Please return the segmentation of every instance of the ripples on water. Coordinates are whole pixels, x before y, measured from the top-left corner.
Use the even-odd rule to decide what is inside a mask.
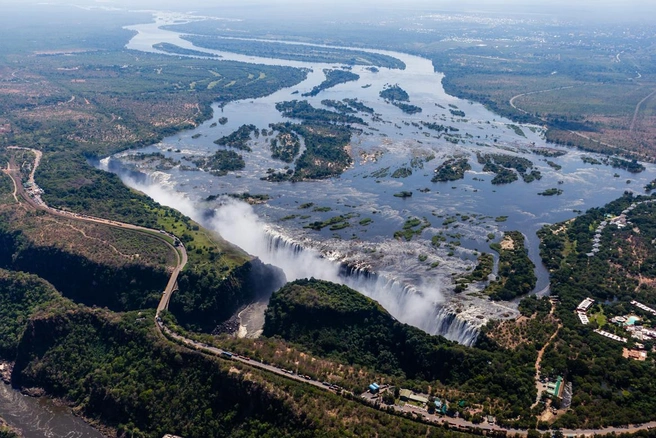
[[[10,425],[20,430],[25,438],[105,438],[102,434],[72,414],[69,408],[55,405],[51,400],[44,398],[36,398],[25,396],[7,384],[0,383],[0,417],[4,418]]]
[[[306,100],[320,108],[322,99],[356,98],[380,114],[380,120],[359,113],[369,124],[352,142],[354,165],[339,178],[316,182],[274,184],[260,180],[268,167],[279,169],[285,164],[272,159],[264,137],[253,142],[253,153],[244,153],[247,169],[219,178],[201,172],[141,170],[164,185],[169,192],[183,193],[192,203],[205,209],[220,207],[200,203],[208,195],[245,192],[271,194],[270,201],[251,210],[258,216],[259,226],[322,254],[335,262],[366,266],[395,287],[382,289],[359,283],[361,292],[376,298],[399,319],[433,332],[447,334],[453,339],[471,339],[464,327],[454,334],[444,321],[452,317],[427,316],[406,317],[400,309],[411,305],[408,295],[399,291],[415,290],[432,315],[440,315],[441,306],[449,305],[472,323],[480,325],[489,317],[512,316],[514,309],[488,303],[468,294],[452,295],[453,277],[467,273],[474,266],[477,252],[490,252],[487,235],[492,232],[498,240],[503,230],[519,230],[526,236],[529,255],[537,266],[538,290],[545,290],[549,276],[539,260],[539,242],[535,233],[542,225],[572,218],[575,210],[603,205],[632,187],[640,188],[654,176],[654,166],[638,175],[604,166],[592,166],[581,161],[581,153],[566,148],[567,155],[548,159],[563,167],[558,172],[546,164],[544,157],[530,153],[529,148],[546,146],[540,127],[520,125],[525,135],[521,136],[510,126],[512,122],[489,111],[479,104],[458,99],[445,93],[441,85],[442,74],[434,72],[431,60],[402,53],[371,50],[401,59],[407,65],[405,70],[380,69],[377,74],[361,66],[353,66],[352,71],[360,75],[360,80],[339,85]],[[223,108],[215,107],[215,117],[227,117],[228,124],[211,128],[212,119],[193,130],[177,134],[140,152],[161,152],[177,161],[184,156],[207,155],[216,150],[213,140],[230,133],[243,124],[254,124],[259,128],[268,128],[268,123],[285,121],[274,107],[276,102],[297,99],[324,79],[323,68],[335,68],[333,64],[307,63],[247,56],[204,49],[179,38],[179,34],[158,27],[180,17],[155,14],[158,22],[128,27],[138,32],[126,47],[155,53],[152,44],[164,42],[221,55],[223,59],[272,65],[283,65],[313,69],[305,82],[262,98],[231,102]],[[530,159],[543,175],[543,179],[528,184],[520,181],[496,187],[490,184],[491,177],[476,161],[476,152],[518,155]],[[468,155],[472,169],[463,180],[445,183],[430,183],[432,172],[446,157]],[[410,103],[422,107],[423,113],[409,116],[379,98],[378,93],[387,84],[398,84],[410,94]],[[351,221],[351,226],[342,230],[314,232],[303,228],[306,222],[354,212],[361,215]],[[392,236],[409,217],[425,218],[431,223],[421,237],[409,242],[393,240]],[[459,213],[476,219],[454,223],[444,232],[458,236],[449,239],[461,242],[453,251],[445,245],[435,249],[429,239],[441,230],[444,218]],[[457,145],[437,137],[436,133],[417,125],[422,120],[459,128],[461,138]],[[390,173],[399,167],[409,166],[413,157],[425,161],[415,168],[411,177],[398,179],[371,177],[373,172],[390,166]],[[215,229],[261,258],[271,258],[264,238],[251,249],[224,226],[216,223]],[[299,210],[298,205],[309,201],[330,208],[330,212],[319,213]],[[562,196],[543,197],[536,194],[551,187],[563,188]],[[413,191],[412,199],[394,198],[393,194],[402,190]],[[465,118],[451,117],[450,106],[465,111]],[[307,213],[311,218],[280,221],[291,213],[301,216]],[[296,278],[297,265],[285,270],[289,278]],[[369,226],[358,226],[359,220],[367,217],[374,220]],[[508,216],[507,222],[499,223],[493,219],[499,216]],[[309,265],[301,268],[312,270],[316,262],[307,258]],[[313,271],[317,278],[333,279],[333,268],[327,278]],[[119,159],[130,169],[129,160],[123,155]],[[166,204],[169,197],[161,196],[158,201]],[[420,255],[428,256],[424,262],[417,261]],[[409,302],[397,306],[400,300]],[[282,257],[280,250],[274,257]]]

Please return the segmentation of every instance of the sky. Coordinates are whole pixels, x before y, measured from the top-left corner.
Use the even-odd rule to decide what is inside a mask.
[[[39,3],[51,3],[108,6],[135,9],[168,9],[186,12],[206,9],[219,10],[225,8],[232,8],[243,10],[249,7],[268,6],[300,8],[309,12],[330,12],[333,16],[335,11],[343,11],[346,16],[350,8],[379,10],[390,9],[417,9],[426,11],[469,12],[554,14],[561,17],[571,15],[573,19],[598,18],[609,21],[630,20],[634,19],[643,21],[652,19],[656,14],[656,1],[652,0],[0,0],[0,4],[25,5]]]

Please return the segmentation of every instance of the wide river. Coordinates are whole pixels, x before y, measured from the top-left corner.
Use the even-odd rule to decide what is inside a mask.
[[[159,201],[200,219],[203,211],[216,210],[214,218],[203,223],[266,262],[282,267],[289,280],[310,276],[345,282],[374,298],[400,320],[468,344],[474,339],[461,328],[454,329],[442,321],[444,308],[476,328],[489,319],[516,316],[516,303],[490,303],[480,294],[483,284],[472,285],[462,294],[454,294],[454,279],[474,268],[479,252],[492,252],[488,245],[501,239],[503,231],[518,230],[525,234],[530,257],[535,262],[538,281],[534,293],[547,293],[549,277],[540,260],[536,231],[544,225],[574,218],[578,211],[605,204],[628,190],[639,192],[654,176],[655,167],[645,163],[647,170],[637,175],[605,165],[586,164],[581,157],[605,158],[545,144],[541,127],[515,124],[487,110],[482,105],[447,95],[441,85],[442,73],[436,73],[430,60],[398,52],[366,50],[399,58],[406,64],[405,70],[380,68],[377,72],[360,65],[351,68],[361,79],[325,90],[314,97],[300,97],[325,79],[323,69],[340,68],[334,64],[309,63],[242,55],[200,48],[181,38],[181,34],[161,26],[198,19],[176,14],[156,13],[154,22],[130,27],[136,34],[126,47],[138,51],[162,53],[152,47],[162,42],[222,56],[216,62],[231,60],[257,64],[293,66],[312,70],[304,82],[262,98],[233,102],[215,110],[214,117],[199,127],[170,137],[158,144],[105,159],[101,166],[119,173],[127,184],[145,191]],[[219,148],[212,142],[246,124],[268,129],[270,123],[286,121],[275,108],[275,103],[303,98],[319,108],[323,99],[340,100],[353,97],[375,110],[376,116],[358,113],[368,124],[360,135],[353,136],[350,149],[355,163],[341,177],[311,182],[268,182],[261,180],[269,168],[284,170],[285,163],[272,159],[267,136],[251,139],[252,152],[243,152],[246,169],[219,178],[204,172],[184,170],[177,166],[162,171],[130,158],[131,154],[158,152],[191,167],[190,158],[210,155]],[[475,153],[498,153],[528,158],[541,173],[543,178],[526,184],[522,179],[506,185],[491,185],[492,174],[483,172]],[[432,184],[433,172],[446,158],[467,156],[472,167],[461,181]],[[397,84],[409,93],[411,104],[421,107],[423,112],[409,116],[378,96],[386,84]],[[253,206],[219,198],[209,203],[203,200],[210,195],[246,193],[269,195],[269,202]],[[315,231],[304,227],[308,223],[350,213],[349,228]],[[409,242],[392,237],[408,218],[420,218],[427,227]],[[341,263],[377,273],[376,281],[349,280],[337,270]],[[451,139],[426,128],[419,122],[434,122],[459,129]],[[544,147],[565,152],[563,156],[547,158],[533,151]],[[395,178],[391,174],[402,166],[412,170],[411,176]],[[551,188],[562,189],[562,195],[539,197],[538,193]],[[130,179],[128,170],[143,173],[147,178]],[[412,191],[412,198],[394,197],[399,191]],[[433,235],[443,238],[439,248],[430,243]],[[220,117],[228,118],[225,125],[215,123]],[[310,208],[299,208],[305,203],[314,203]],[[306,250],[299,257],[299,246]]]

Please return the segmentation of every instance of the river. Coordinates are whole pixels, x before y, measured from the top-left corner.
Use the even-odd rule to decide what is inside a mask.
[[[347,283],[378,301],[399,320],[467,344],[475,340],[475,330],[491,318],[516,317],[516,303],[491,303],[479,293],[484,284],[472,284],[464,293],[454,294],[454,279],[472,270],[481,251],[490,253],[489,244],[500,239],[504,230],[519,230],[526,236],[529,255],[536,265],[536,292],[548,291],[549,275],[540,260],[537,230],[544,225],[576,217],[576,211],[602,205],[620,196],[626,189],[640,191],[654,176],[654,166],[646,164],[647,171],[638,174],[581,161],[583,156],[604,158],[546,144],[540,126],[518,125],[487,110],[482,105],[447,95],[441,85],[442,73],[436,73],[429,59],[398,52],[357,49],[392,56],[406,63],[405,70],[380,68],[377,73],[361,65],[351,68],[361,79],[328,89],[313,97],[299,97],[324,80],[323,69],[337,68],[334,64],[309,63],[241,55],[198,47],[162,25],[200,19],[179,14],[154,13],[155,22],[127,27],[137,32],[126,47],[138,51],[162,53],[153,48],[153,44],[165,42],[185,48],[220,55],[223,60],[311,69],[305,82],[262,98],[237,101],[214,109],[214,117],[196,128],[167,138],[158,144],[105,159],[101,167],[119,173],[127,184],[145,191],[162,203],[178,209],[183,199],[192,206],[184,212],[202,220],[206,210],[216,210],[213,218],[203,223],[265,262],[281,266],[289,280],[309,276]],[[246,169],[221,177],[174,168],[162,171],[147,167],[130,159],[130,154],[160,152],[174,160],[209,155],[218,148],[213,141],[248,123],[264,129],[271,123],[286,121],[275,108],[275,102],[304,99],[319,108],[323,99],[340,100],[353,97],[375,110],[377,117],[358,112],[368,124],[350,142],[354,165],[340,177],[322,181],[273,183],[260,180],[269,168],[280,169],[286,164],[271,158],[266,137],[261,136],[250,143],[254,152],[244,154]],[[492,186],[491,177],[476,160],[476,153],[503,153],[530,159],[542,175],[541,180]],[[432,184],[433,170],[448,157],[467,156],[472,167],[461,181]],[[410,103],[423,108],[420,114],[408,115],[379,97],[379,93],[387,84],[397,84],[410,94]],[[270,195],[268,203],[252,206],[219,199],[211,203],[202,202],[209,195],[245,193]],[[409,218],[419,218],[427,225],[420,235],[407,242],[392,238]],[[308,223],[351,214],[350,227],[332,231],[327,227],[318,232],[304,228]],[[432,122],[457,128],[457,136],[449,140],[422,126],[419,122]],[[563,156],[547,158],[532,151],[546,147],[565,152]],[[411,168],[413,174],[404,178],[391,178],[392,172],[401,167]],[[560,196],[537,196],[550,187],[563,189]],[[411,199],[392,196],[403,190],[413,192]],[[431,244],[431,237],[438,235],[445,240],[437,247]],[[136,171],[148,177],[135,179],[128,176]],[[228,118],[225,125],[215,124],[219,116]],[[345,276],[339,265],[352,267]],[[315,204],[310,208],[298,208],[309,201]],[[376,272],[374,279],[363,272]],[[466,116],[453,115],[461,110]]]
[[[51,400],[44,397],[40,398],[29,397],[22,394],[7,384],[0,382],[0,417],[4,418],[8,424],[21,431],[25,438],[104,438],[101,433],[87,424],[79,418],[74,416],[68,407],[58,405]]]

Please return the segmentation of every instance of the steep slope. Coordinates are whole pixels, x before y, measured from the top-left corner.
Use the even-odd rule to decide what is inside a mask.
[[[532,384],[532,367],[522,355],[530,357],[531,350],[505,353],[461,346],[438,336],[433,336],[411,326],[398,322],[376,302],[347,287],[312,279],[289,283],[272,296],[266,315],[264,336],[277,336],[300,345],[315,354],[354,364],[364,365],[385,373],[413,380],[445,384],[464,391],[475,393],[477,398],[493,397],[511,403],[514,409],[520,409],[535,396]]]

